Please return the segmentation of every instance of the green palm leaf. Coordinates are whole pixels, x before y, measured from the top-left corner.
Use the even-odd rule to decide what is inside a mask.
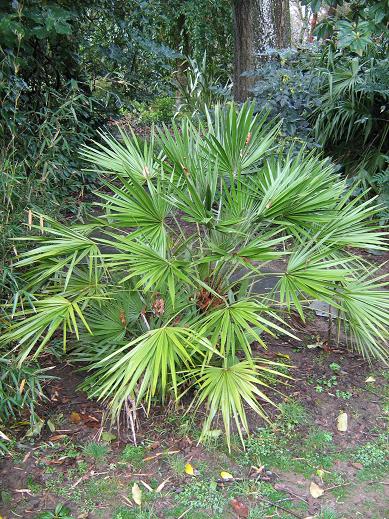
[[[97,283],[103,263],[102,256],[98,245],[96,241],[89,237],[89,234],[96,228],[96,224],[80,226],[66,226],[61,224],[46,216],[45,219],[50,225],[45,227],[44,230],[50,237],[44,236],[38,236],[28,237],[29,240],[40,242],[40,246],[22,253],[14,266],[21,268],[30,267],[27,278],[30,282],[29,286],[36,285],[58,273],[66,270],[66,275],[64,285],[65,290],[70,280],[74,270],[78,265],[86,264],[88,268],[90,278],[94,278]]]
[[[105,255],[107,267],[118,270],[126,269],[129,273],[120,279],[120,284],[137,277],[136,288],[141,288],[146,291],[155,290],[165,291],[166,286],[174,306],[176,288],[180,282],[186,283],[189,285],[194,285],[189,275],[193,269],[187,260],[176,259],[175,257],[167,257],[146,244],[136,242],[120,236],[111,234],[115,241],[102,240],[107,244],[121,251]]]
[[[178,399],[178,386],[181,378],[179,373],[184,369],[194,368],[195,360],[195,355],[204,356],[204,352],[209,346],[207,341],[192,330],[186,328],[168,326],[149,331],[120,348],[110,355],[98,362],[92,367],[97,370],[84,384],[92,387],[91,396],[96,396],[100,399],[110,399],[111,413],[115,417],[119,414],[127,398],[132,397],[136,394],[137,401],[145,400],[150,407],[152,397],[158,394],[164,400],[167,394],[173,391],[173,395]]]
[[[121,140],[120,142],[111,135],[99,132],[100,137],[104,144],[94,141],[95,147],[84,145],[81,155],[85,160],[99,167],[103,172],[116,173],[123,177],[127,177],[136,178],[140,183],[155,176],[159,168],[158,161],[154,159],[154,138],[152,133],[150,142],[144,141],[142,150],[140,142],[132,130],[130,136],[120,128],[119,129]]]
[[[346,330],[350,336],[350,346],[367,359],[378,358],[387,363],[389,356],[388,344],[389,338],[389,293],[387,289],[389,282],[383,280],[384,276],[373,278],[368,273],[356,279],[348,279],[337,292],[337,301],[339,305],[339,316],[343,322]]]
[[[66,344],[67,332],[73,332],[79,339],[79,326],[76,319],[78,319],[90,333],[91,331],[85,319],[77,301],[71,301],[61,296],[55,296],[34,302],[36,308],[36,312],[23,319],[23,321],[12,325],[8,331],[1,337],[0,344],[7,344],[11,342],[17,342],[20,350],[19,362],[22,363],[30,354],[37,344],[38,345],[32,357],[37,358],[56,331],[62,328],[63,332],[64,349],[66,352]],[[24,316],[32,313],[32,311],[15,313],[16,317]]]
[[[251,343],[256,340],[266,349],[266,344],[260,336],[261,331],[274,335],[276,331],[284,334],[291,335],[286,329],[287,325],[273,312],[265,305],[253,300],[241,300],[229,305],[221,305],[201,318],[196,325],[201,335],[210,337],[210,341],[213,347],[218,349],[223,356],[234,356],[240,350],[244,351],[247,359],[251,360]],[[279,321],[285,328],[278,325]]]
[[[292,303],[304,321],[304,315],[302,305],[300,299],[304,299],[308,297],[312,299],[316,299],[336,305],[334,301],[338,284],[345,281],[353,271],[345,266],[352,261],[352,258],[331,258],[331,249],[323,248],[323,241],[318,243],[312,242],[302,243],[298,249],[291,254],[286,271],[281,277],[276,288],[279,290],[281,304],[285,304],[289,310]]]
[[[238,112],[232,103],[229,108],[223,109],[219,104],[215,107],[213,115],[207,110],[208,133],[203,150],[208,159],[218,164],[220,171],[229,178],[244,173],[254,172],[263,157],[272,148],[281,124],[269,121],[267,113],[254,115],[255,103],[244,103]]]
[[[152,183],[147,183],[146,188],[134,179],[131,183],[120,177],[121,186],[119,187],[113,184],[106,184],[115,195],[109,195],[101,192],[100,197],[107,201],[104,206],[106,213],[105,217],[115,227],[133,227],[140,230],[141,235],[145,237],[150,243],[163,252],[166,252],[167,242],[166,219],[169,213],[170,206],[164,197],[164,193],[159,184],[156,188]]]
[[[196,383],[197,393],[192,403],[196,411],[206,402],[207,416],[203,425],[200,441],[206,438],[216,417],[221,413],[229,451],[231,447],[231,426],[234,421],[243,445],[243,438],[242,429],[249,435],[249,427],[245,409],[246,405],[265,420],[269,421],[265,412],[258,399],[275,406],[272,401],[259,387],[269,387],[260,377],[261,371],[283,376],[282,373],[277,372],[277,368],[280,364],[260,360],[259,362],[244,361],[233,363],[226,367],[209,366],[191,371],[191,375],[197,378]]]

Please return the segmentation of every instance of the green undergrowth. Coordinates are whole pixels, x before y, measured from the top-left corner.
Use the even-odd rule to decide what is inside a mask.
[[[152,440],[137,446],[130,444],[117,448],[114,443],[88,442],[82,445],[67,438],[57,442],[44,442],[37,446],[33,439],[29,440],[22,450],[18,443],[13,443],[10,453],[15,466],[22,466],[27,447],[33,449],[31,458],[39,469],[28,475],[23,485],[35,499],[45,499],[50,494],[58,506],[62,503],[71,507],[73,517],[89,513],[93,518],[106,517],[107,510],[112,519],[151,519],[159,517],[197,519],[207,518],[220,519],[233,513],[231,502],[234,498],[248,508],[248,519],[256,519],[274,516],[283,519],[291,519],[296,514],[304,518],[309,515],[306,502],[291,499],[288,493],[274,488],[274,483],[252,477],[252,467],[259,469],[259,474],[269,471],[278,475],[276,482],[282,483],[286,474],[306,489],[313,476],[319,477],[326,496],[339,502],[346,501],[353,489],[374,481],[374,492],[383,492],[385,479],[388,472],[388,435],[372,429],[370,440],[342,450],[335,442],[335,433],[315,425],[310,414],[302,404],[290,399],[280,405],[280,413],[271,426],[259,428],[245,442],[245,450],[240,449],[238,439],[232,442],[232,454],[228,453],[221,438],[216,435],[193,457],[189,458],[185,451],[177,452],[162,441],[156,452],[161,453],[152,461],[146,459],[154,454],[148,447]],[[193,443],[186,418],[177,417],[169,419],[169,426],[174,425],[175,430],[187,433]],[[327,502],[323,501],[322,513],[314,519],[342,519],[342,515],[326,506]],[[138,484],[142,492],[142,506],[130,506],[126,504],[133,500],[132,491],[134,483]],[[12,494],[7,494],[7,488],[1,488],[1,500],[12,509]],[[220,471],[229,471],[236,480],[226,483],[220,483]],[[189,461],[194,468],[196,476],[190,476],[185,473],[185,466]],[[166,478],[169,482],[158,492],[158,487]],[[141,476],[136,473],[153,473],[153,477]],[[150,488],[143,486],[142,479]],[[54,514],[54,508],[47,513]],[[284,509],[277,508],[280,503]]]

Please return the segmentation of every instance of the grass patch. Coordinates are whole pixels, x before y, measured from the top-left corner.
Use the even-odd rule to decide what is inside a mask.
[[[109,447],[105,444],[94,442],[90,442],[84,447],[83,452],[86,457],[94,459],[96,461],[103,461],[107,456],[109,452]]]
[[[90,500],[94,502],[101,502],[105,500],[109,500],[118,495],[119,483],[117,479],[111,478],[105,479],[93,479],[85,483],[84,490],[86,497]]]
[[[120,460],[123,462],[128,463],[134,468],[138,468],[142,466],[145,455],[145,448],[141,446],[137,446],[129,444],[125,446],[120,456]]]
[[[278,433],[270,428],[257,429],[256,435],[249,438],[245,441],[246,450],[243,454],[243,464],[258,466],[265,465],[266,467],[286,471],[293,471],[302,474],[306,477],[310,477],[318,468],[330,469],[335,461],[335,455],[332,443],[332,434],[324,430],[315,430],[310,432],[306,438],[302,440],[301,435],[291,430],[286,433]]]
[[[183,475],[185,472],[185,468],[186,462],[185,457],[179,454],[168,456],[167,461],[169,467],[174,473],[178,475]]]

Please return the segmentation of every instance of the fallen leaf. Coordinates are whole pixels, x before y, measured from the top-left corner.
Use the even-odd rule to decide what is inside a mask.
[[[239,518],[248,518],[249,514],[249,509],[247,505],[235,498],[230,501],[230,503],[232,508]]]
[[[178,450],[173,450],[171,451],[165,451],[154,454],[156,455],[145,457],[143,460],[144,462],[149,461],[161,456],[167,455],[171,455],[181,452]]]
[[[337,427],[338,431],[342,432],[346,432],[348,428],[348,418],[347,413],[343,412],[341,412],[338,417],[337,420]]]
[[[317,343],[307,344],[306,348],[307,347],[309,349],[314,349],[319,347],[323,347],[323,342],[315,342]]]
[[[153,488],[145,482],[142,479],[141,482],[145,488],[151,492],[153,492]]]
[[[225,471],[221,471],[220,474],[221,478],[225,480],[229,480],[234,478],[233,475]]]
[[[31,455],[31,451],[30,451],[24,456],[23,461],[23,463],[27,463],[26,462],[30,456]]]
[[[358,462],[351,462],[351,466],[359,470],[362,469],[363,469],[363,464]]]
[[[376,382],[376,379],[374,377],[370,376],[365,380],[365,383],[372,383]]]
[[[171,478],[168,478],[165,480],[159,485],[158,486],[155,491],[157,493],[161,492],[163,488],[164,488],[166,484],[170,479]]]
[[[251,466],[251,469],[253,473],[254,474],[258,475],[262,473],[265,467],[264,465],[259,466],[261,467]]]
[[[31,496],[32,496],[32,493],[30,489],[15,489],[12,491],[19,493],[25,493]]]
[[[79,424],[81,420],[81,417],[79,413],[75,411],[72,411],[70,415],[70,422],[74,424]]]
[[[10,441],[10,440],[1,430],[0,433],[0,438],[4,439],[2,440]]]
[[[31,425],[25,436],[28,437],[39,435],[44,425],[45,421],[42,419],[37,415],[35,417],[35,423]]]
[[[54,424],[49,418],[47,421],[47,425],[49,428],[51,432],[55,432],[56,429]]]
[[[22,394],[25,386],[26,380],[27,379],[23,379],[20,385],[19,389],[19,393]]]
[[[276,356],[279,357],[287,359],[290,359],[290,355],[281,353],[279,352],[278,353],[277,351]]]
[[[139,506],[141,506],[142,502],[142,492],[138,484],[137,483],[134,483],[133,487],[132,485],[132,497],[135,503]]]
[[[84,476],[80,477],[71,487],[71,489],[73,489],[77,487],[81,482],[84,478]]]
[[[65,434],[60,434],[52,436],[48,439],[51,441],[57,441],[67,437],[67,435]]]
[[[312,497],[316,499],[320,497],[324,494],[324,490],[318,485],[313,481],[311,481],[309,490]]]
[[[185,473],[189,475],[194,476],[195,474],[193,466],[189,463],[188,462],[185,466]]]

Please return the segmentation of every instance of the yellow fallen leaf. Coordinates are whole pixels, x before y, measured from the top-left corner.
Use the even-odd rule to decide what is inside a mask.
[[[374,377],[370,376],[365,380],[365,383],[373,383],[377,380]]]
[[[310,495],[316,499],[320,497],[324,494],[324,490],[318,485],[313,481],[311,481],[310,486]]]
[[[69,418],[70,422],[74,424],[79,424],[81,420],[81,416],[78,412],[74,411],[72,411]]]
[[[23,379],[20,385],[19,389],[19,393],[22,394],[25,386],[26,380],[27,379]]]
[[[221,471],[220,474],[221,478],[226,480],[233,479],[233,475],[225,471]]]
[[[346,432],[348,428],[348,418],[347,413],[343,412],[341,412],[338,417],[337,420],[337,427],[338,431],[342,432]]]
[[[277,351],[276,356],[279,357],[289,359],[290,359],[290,355],[289,354],[285,354],[278,352]]]
[[[141,506],[142,502],[142,491],[137,483],[133,483],[135,484],[132,487],[132,497],[135,503],[139,506]]]
[[[193,466],[189,463],[188,462],[185,466],[185,473],[189,475],[194,476],[195,474]]]

